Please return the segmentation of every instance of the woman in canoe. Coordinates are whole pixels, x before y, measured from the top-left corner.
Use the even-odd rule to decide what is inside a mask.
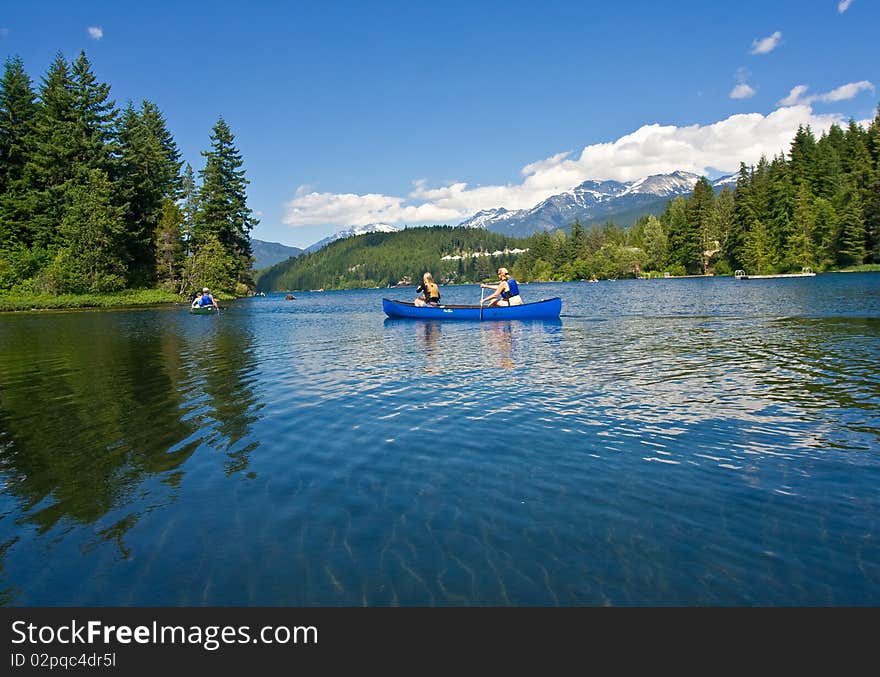
[[[439,287],[435,282],[430,271],[423,274],[423,284],[417,288],[417,293],[422,294],[414,300],[415,305],[420,306],[435,306],[439,304],[440,298]]]
[[[498,269],[497,275],[501,279],[497,285],[491,285],[481,284],[481,288],[486,289],[494,289],[493,293],[483,300],[484,305],[491,306],[509,306],[522,305],[522,300],[519,294],[518,285],[515,279],[510,276],[509,272],[506,268],[502,267]]]

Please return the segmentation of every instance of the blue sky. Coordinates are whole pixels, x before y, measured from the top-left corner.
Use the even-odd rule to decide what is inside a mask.
[[[798,124],[809,123],[819,132],[835,121],[873,119],[880,99],[880,60],[876,46],[880,28],[880,4],[872,0],[829,0],[757,2],[488,2],[186,2],[33,2],[7,3],[0,17],[0,41],[5,57],[20,56],[36,86],[59,50],[70,61],[84,49],[99,80],[108,83],[117,105],[149,99],[159,105],[186,161],[201,170],[211,128],[221,114],[234,132],[249,182],[248,204],[261,221],[251,236],[303,248],[344,227],[379,222],[401,226],[459,222],[483,207],[524,208],[590,178],[627,180],[678,168],[712,175],[736,170],[739,163],[786,150]]]

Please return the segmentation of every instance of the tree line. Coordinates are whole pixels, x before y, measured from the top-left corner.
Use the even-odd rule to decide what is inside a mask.
[[[121,111],[110,97],[110,86],[97,80],[85,52],[69,63],[59,51],[36,89],[19,57],[7,59],[0,87],[0,292],[47,293],[52,294],[110,292],[123,289],[160,288],[186,296],[201,285],[240,295],[253,288],[252,254],[249,233],[257,223],[246,203],[246,181],[242,158],[228,124],[220,117],[210,133],[210,149],[201,152],[206,164],[197,174],[181,162],[179,150],[156,103],[144,99],[138,108],[129,102]]]

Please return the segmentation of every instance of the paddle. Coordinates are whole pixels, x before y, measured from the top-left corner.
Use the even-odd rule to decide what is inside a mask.
[[[481,287],[480,312],[480,320],[482,320],[484,296],[484,287],[483,289],[482,284],[481,282]]]

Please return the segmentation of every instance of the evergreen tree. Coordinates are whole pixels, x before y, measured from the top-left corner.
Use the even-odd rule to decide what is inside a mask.
[[[816,236],[816,214],[814,206],[814,200],[808,182],[802,182],[799,186],[792,222],[792,234],[789,240],[787,257],[793,265],[802,267],[817,268],[820,259],[819,246]]]
[[[799,126],[791,145],[790,154],[791,175],[792,183],[796,186],[806,183],[812,190],[818,182],[818,148],[816,139],[809,125],[805,126]]]
[[[183,220],[182,229],[185,253],[190,256],[195,249],[195,231],[199,208],[199,198],[194,173],[190,164],[186,162],[181,181],[181,208]]]
[[[211,150],[202,152],[206,159],[205,167],[200,173],[202,183],[199,198],[200,205],[196,222],[195,239],[198,244],[209,234],[214,234],[227,253],[235,262],[234,269],[235,281],[250,286],[252,282],[252,254],[249,233],[257,223],[246,203],[246,187],[248,183],[242,168],[243,162],[241,155],[234,145],[234,136],[222,116],[213,128],[211,139]]]
[[[664,225],[666,226],[669,248],[669,256],[668,263],[672,266],[679,266],[688,272],[696,272],[700,264],[699,237],[696,229],[689,220],[687,207],[688,201],[683,197],[677,197],[670,202],[665,213]]]
[[[156,276],[159,282],[169,290],[178,291],[178,286],[185,257],[182,233],[183,215],[181,209],[170,199],[166,199],[163,203],[154,238],[156,243]]]
[[[771,231],[763,221],[756,220],[746,236],[743,254],[747,272],[754,274],[766,274],[774,272],[776,263],[775,252],[775,242]]]
[[[115,138],[117,112],[115,108],[115,102],[109,99],[110,86],[97,81],[85,52],[81,53],[71,66],[71,75],[73,104],[76,114],[73,128],[76,147],[75,164],[74,169],[75,173],[84,174],[96,169],[104,171],[110,179],[115,179],[117,173],[113,158],[117,152]]]
[[[25,245],[31,240],[24,228],[27,217],[27,188],[23,181],[24,169],[27,158],[27,145],[34,126],[37,112],[36,97],[31,81],[25,72],[21,58],[6,60],[4,75],[0,85],[0,249]]]
[[[815,238],[818,243],[818,253],[821,267],[826,268],[836,265],[839,225],[836,211],[830,200],[823,198],[816,198],[814,203],[815,225]]]
[[[841,158],[845,151],[845,136],[839,125],[833,124],[827,133],[822,135],[817,144],[818,152],[818,174],[816,183],[812,187],[812,191],[815,196],[828,200],[832,200],[841,188],[843,173]]]
[[[121,243],[125,233],[125,225],[122,208],[114,206],[114,197],[111,183],[105,173],[98,169],[91,169],[82,181],[72,186],[68,193],[70,202],[60,226],[64,242],[60,257],[60,286],[63,291],[78,293],[115,291],[124,288],[126,268]]]
[[[737,232],[737,220],[735,206],[734,195],[726,186],[718,195],[715,200],[713,217],[714,229],[718,242],[717,246],[721,260],[727,261],[726,254],[729,250]],[[736,268],[731,268],[727,262],[728,273]]]
[[[587,240],[586,233],[580,221],[577,218],[572,225],[567,243],[567,259],[572,261],[582,258],[586,255],[587,245]]]
[[[692,250],[696,250],[696,260],[703,275],[707,272],[709,260],[709,253],[717,249],[717,235],[715,229],[715,210],[714,206],[715,198],[713,189],[705,177],[701,177],[696,184],[687,205],[688,228],[689,236],[696,241],[688,244]],[[686,262],[686,268],[694,262]]]
[[[863,263],[866,255],[865,243],[866,235],[859,192],[854,178],[849,177],[840,196],[836,210],[838,215],[838,225],[837,264],[844,266],[859,265]]]
[[[741,162],[736,186],[733,194],[734,204],[733,227],[730,233],[722,242],[722,249],[721,256],[732,270],[740,269],[745,265],[744,253],[746,236],[755,220],[754,210],[752,204],[751,180],[752,170]]]
[[[645,222],[643,240],[643,248],[646,254],[645,269],[652,271],[658,271],[662,269],[667,255],[667,238],[660,221],[657,217],[650,215]]]
[[[769,217],[766,222],[773,238],[773,250],[772,257],[776,266],[781,270],[789,269],[791,265],[786,259],[786,253],[788,249],[788,241],[791,235],[791,222],[795,199],[795,195],[790,175],[790,170],[783,155],[774,156],[767,175],[769,192],[768,211]]]
[[[847,175],[847,179],[851,181],[858,195],[858,203],[864,224],[865,234],[864,242],[866,258],[873,260],[879,246],[880,234],[880,175],[875,166],[869,148],[870,134],[852,120],[846,132],[846,154],[843,164]]]
[[[77,112],[74,105],[73,86],[68,63],[59,52],[43,78],[39,92],[39,105],[32,134],[30,138],[28,158],[25,164],[23,180],[27,195],[28,217],[23,229],[28,235],[29,245],[41,248],[55,248],[58,244],[58,228],[63,218],[67,200],[66,196],[67,182],[74,178],[77,153],[76,130]]]
[[[145,285],[153,282],[156,268],[156,243],[154,238],[166,199],[176,199],[180,183],[179,173],[181,165],[176,145],[166,128],[164,119],[156,106],[148,101],[143,101],[140,111],[135,111],[130,103],[123,112],[119,134],[121,175],[120,182],[120,191],[127,206],[126,220],[128,229],[129,280],[132,285]]]

